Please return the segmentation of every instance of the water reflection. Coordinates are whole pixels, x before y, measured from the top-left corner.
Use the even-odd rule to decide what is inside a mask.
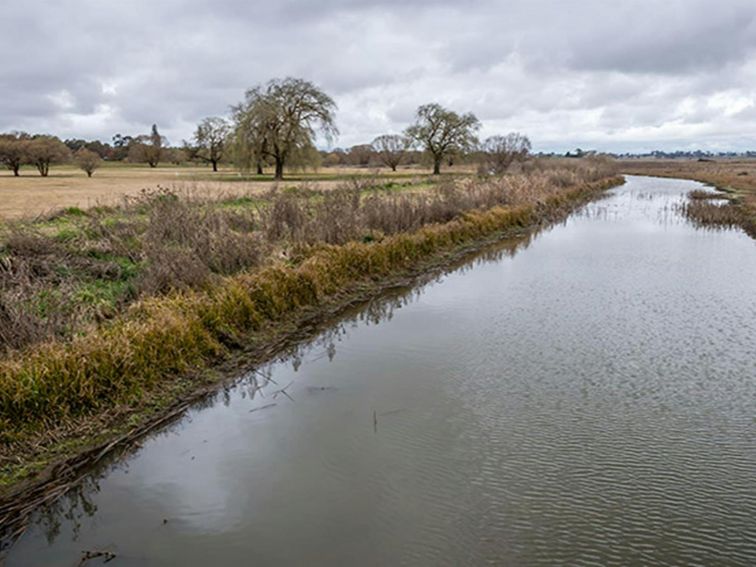
[[[694,183],[631,179],[628,185],[524,242],[505,242],[409,289],[400,288],[356,308],[309,341],[265,366],[248,369],[241,378],[138,447],[126,459],[104,466],[55,508],[36,514],[34,525],[8,556],[8,565],[68,565],[85,549],[111,549],[123,565],[284,564],[659,564],[752,564],[756,554],[756,494],[751,483],[756,465],[756,348],[756,303],[751,290],[756,271],[753,243],[737,231],[697,232],[675,210]]]
[[[330,362],[334,360],[339,342],[346,339],[350,330],[365,325],[377,325],[393,319],[395,312],[419,300],[429,287],[441,283],[446,275],[456,272],[464,273],[486,264],[494,264],[527,249],[539,233],[530,231],[520,237],[497,242],[483,249],[471,253],[437,271],[418,277],[411,286],[403,286],[392,289],[369,301],[354,307],[338,319],[322,326],[317,335],[285,350],[264,365],[248,369],[236,381],[220,386],[217,392],[198,401],[191,409],[195,412],[214,407],[218,404],[228,407],[236,397],[254,402],[249,413],[275,408],[281,401],[295,401],[287,390],[293,383],[282,385],[273,378],[274,369],[281,364],[289,364],[294,372],[298,371],[304,360],[317,361],[324,357]],[[129,460],[139,454],[143,442],[137,442],[132,446],[117,452],[100,463],[83,482],[74,486],[54,503],[35,514],[32,522],[50,544],[61,534],[61,526],[65,523],[69,529],[65,536],[77,541],[83,518],[94,516],[99,511],[92,497],[100,491],[100,480],[117,471],[128,475]],[[151,434],[150,438],[170,437],[182,429],[180,424],[174,424]],[[332,386],[307,386],[307,393],[312,394],[334,391]],[[193,415],[188,415],[184,422],[191,423]],[[393,411],[381,414],[381,418],[397,412]],[[544,232],[552,227],[544,227]],[[3,542],[7,546],[12,542]]]

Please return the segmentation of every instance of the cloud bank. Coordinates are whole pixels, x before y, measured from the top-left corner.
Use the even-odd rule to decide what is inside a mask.
[[[473,111],[483,122],[482,136],[516,130],[529,134],[537,150],[560,151],[578,146],[614,151],[685,148],[756,150],[756,4],[751,0],[723,0],[716,4],[701,0],[625,0],[610,3],[603,0],[475,0],[470,2],[417,0],[283,0],[268,3],[255,0],[129,0],[6,0],[0,15],[0,47],[5,56],[0,78],[0,131],[15,129],[108,140],[116,133],[139,134],[156,122],[172,143],[190,136],[195,124],[204,116],[228,114],[229,106],[241,100],[245,89],[275,77],[298,76],[315,82],[338,102],[339,146],[368,142],[378,134],[402,131],[419,105],[434,100],[460,111]]]

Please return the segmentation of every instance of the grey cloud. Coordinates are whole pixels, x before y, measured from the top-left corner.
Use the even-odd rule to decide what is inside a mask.
[[[742,100],[756,101],[753,82],[756,47],[756,8],[751,0],[721,0],[715,8],[703,0],[670,1],[626,0],[608,3],[602,0],[479,0],[464,3],[448,0],[283,0],[276,2],[187,0],[100,2],[81,0],[6,0],[0,15],[0,47],[6,55],[0,79],[0,130],[19,128],[68,136],[94,136],[109,140],[114,132],[139,133],[155,121],[174,143],[191,134],[191,125],[206,115],[222,114],[242,98],[245,89],[274,77],[301,76],[321,85],[338,102],[342,146],[366,141],[382,131],[402,131],[418,105],[432,100],[477,113],[484,124],[484,134],[506,129],[527,130],[539,148],[571,147],[579,136],[582,142],[615,147],[625,136],[628,146],[640,144],[639,131],[652,144],[678,143],[686,125],[696,125],[721,144],[723,139],[740,146],[755,142],[756,118]]]

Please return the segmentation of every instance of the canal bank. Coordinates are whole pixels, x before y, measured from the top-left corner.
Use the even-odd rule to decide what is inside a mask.
[[[44,432],[39,443],[25,441],[28,452],[19,451],[11,464],[5,467],[6,488],[0,508],[3,529],[13,538],[24,531],[27,514],[40,504],[52,502],[81,480],[86,471],[112,451],[126,447],[148,431],[182,414],[191,404],[209,395],[242,364],[259,363],[301,340],[341,310],[378,293],[381,289],[405,284],[413,278],[443,266],[490,241],[528,231],[559,220],[623,179],[612,178],[563,191],[536,204],[512,208],[499,207],[467,214],[448,223],[429,226],[417,232],[392,236],[380,242],[327,247],[298,266],[269,268],[259,273],[230,278],[209,293],[178,295],[174,300],[145,302],[137,322],[116,323],[104,333],[61,347],[57,345],[36,351],[5,367],[8,376],[43,373],[34,380],[56,384],[74,378],[72,384],[94,382],[106,385],[131,380],[142,386],[152,382],[155,392],[116,420],[108,412],[88,418],[60,441]],[[12,405],[36,411],[36,390],[23,391]],[[205,369],[225,357],[225,366],[212,373]],[[173,380],[173,376],[191,370],[184,380]],[[64,390],[76,398],[76,387]]]

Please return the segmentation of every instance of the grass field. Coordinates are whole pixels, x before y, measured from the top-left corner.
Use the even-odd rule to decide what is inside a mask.
[[[52,167],[49,177],[42,177],[31,167],[24,167],[18,179],[5,169],[0,170],[0,219],[14,219],[47,215],[68,207],[87,209],[96,206],[120,204],[125,196],[137,196],[143,189],[170,188],[204,193],[208,196],[221,195],[232,196],[266,191],[276,184],[271,174],[260,176],[245,176],[230,168],[214,173],[206,167],[161,165],[157,168],[141,165],[113,163],[104,165],[89,179],[83,171],[71,166]],[[422,183],[431,173],[430,169],[412,167],[393,172],[386,168],[325,168],[315,172],[291,171],[280,184],[284,186],[306,183],[318,189],[332,188],[353,177],[378,177],[410,183]],[[444,172],[444,176],[464,174],[466,169],[455,168]]]
[[[739,225],[756,239],[756,159],[727,159],[712,161],[684,160],[624,160],[618,163],[622,173],[688,179],[703,182],[714,186],[727,193],[732,201],[724,208],[715,203],[698,202],[689,210],[697,220],[706,225]]]

